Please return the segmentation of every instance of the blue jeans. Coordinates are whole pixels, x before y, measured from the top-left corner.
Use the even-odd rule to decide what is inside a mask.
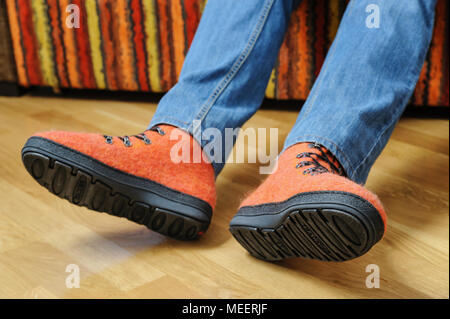
[[[351,0],[348,5],[335,39],[328,53],[320,73],[297,119],[284,144],[284,149],[299,142],[316,142],[324,146],[335,155],[349,178],[364,185],[370,169],[386,144],[414,89],[430,43],[434,22],[435,0]],[[197,130],[212,127],[220,129],[239,127],[257,111],[264,97],[265,90],[288,24],[289,19],[298,2],[293,0],[208,0],[199,26],[184,63],[178,82],[161,100],[149,126],[165,123],[176,126],[192,134],[202,146],[212,142],[198,137]],[[370,28],[366,23],[367,17],[375,11],[369,11],[371,3],[379,7],[379,26]],[[220,172],[229,153],[230,149],[223,151],[223,159],[213,163],[216,175]],[[201,121],[201,126],[192,125],[196,119]]]

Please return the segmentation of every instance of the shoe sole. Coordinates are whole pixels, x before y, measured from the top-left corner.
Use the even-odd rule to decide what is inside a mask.
[[[327,261],[341,262],[355,258],[364,254],[384,236],[384,224],[378,211],[366,200],[354,194],[343,192],[328,192],[324,191],[299,194],[282,203],[243,207],[233,219],[230,224],[230,231],[235,238],[252,256],[267,261],[274,261],[297,257]]]
[[[84,206],[94,211],[107,213],[114,216],[126,218],[131,221],[146,226],[152,230],[172,238],[180,240],[191,240],[196,239],[208,229],[213,211],[209,204],[199,199],[183,193],[178,192],[155,182],[119,171],[79,152],[44,138],[32,137],[27,142],[22,150],[22,161],[30,175],[41,185],[57,196],[79,206]]]

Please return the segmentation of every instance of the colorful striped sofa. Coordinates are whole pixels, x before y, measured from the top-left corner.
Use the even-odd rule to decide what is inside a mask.
[[[174,85],[180,72],[184,57],[192,40],[206,1],[200,0],[6,0],[12,44],[15,58],[18,83],[22,86],[48,86],[58,88],[71,88],[138,91],[164,92]],[[305,99],[322,64],[328,48],[334,37],[347,2],[343,0],[303,0],[291,19],[290,28],[281,49],[277,63],[267,87],[266,97],[278,99]],[[411,102],[415,105],[449,106],[448,31],[449,25],[448,0],[439,0],[432,44]],[[76,4],[81,11],[80,28],[66,28],[66,20],[70,13],[65,10],[69,4]]]
[[[0,86],[3,85],[15,83],[17,82],[17,76],[16,74],[13,53],[10,36],[6,10],[6,6],[4,1],[0,1]],[[9,85],[6,91],[10,91],[11,85]]]

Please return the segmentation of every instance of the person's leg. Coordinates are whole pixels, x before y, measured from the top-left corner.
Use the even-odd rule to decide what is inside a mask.
[[[358,183],[365,183],[370,169],[386,144],[394,128],[413,92],[428,50],[434,24],[434,13],[436,0],[417,0],[379,1],[375,2],[379,10],[379,28],[367,28],[366,19],[371,14],[374,2],[369,0],[357,0],[349,3],[335,39],[325,61],[321,71],[301,111],[295,124],[285,142],[284,150],[299,142],[317,142],[324,146],[334,154],[344,169],[348,177]]]
[[[365,253],[383,237],[386,225],[385,210],[377,197],[362,186],[373,163],[386,144],[415,87],[430,42],[434,21],[435,0],[409,0],[383,1],[355,0],[349,3],[335,39],[313,88],[285,142],[284,149],[278,158],[278,169],[263,182],[242,204],[237,214],[230,223],[230,228],[236,239],[253,255],[264,260],[274,260],[297,256],[326,260],[342,261],[357,257]],[[379,27],[369,28],[378,22],[372,18],[379,13]]]
[[[238,128],[258,109],[264,97],[265,90],[281,46],[291,13],[299,1],[295,0],[208,0],[203,15],[191,46],[186,57],[178,82],[160,101],[149,127],[163,123],[176,126],[192,134],[202,147],[211,141],[201,139],[198,133],[200,129],[217,128],[223,133],[225,128]],[[216,175],[220,172],[231,149],[223,150],[220,162],[212,162]],[[201,126],[193,127],[194,121],[201,121]],[[221,144],[226,145],[222,139]]]
[[[193,153],[199,146],[192,137],[196,132],[192,125],[194,120],[202,120],[202,129],[213,127],[223,132],[225,127],[236,128],[243,124],[259,107],[294,5],[295,0],[208,0],[201,22],[186,59],[178,84],[165,95],[160,104],[148,130],[138,135],[118,137],[68,132],[46,132],[36,134],[28,140],[22,152],[23,162],[30,174],[44,187],[58,196],[78,205],[86,206],[91,209],[130,219],[151,229],[174,238],[187,240],[196,238],[205,232],[209,225],[215,204],[215,177],[222,167],[229,150],[223,153],[220,163],[210,163],[202,158],[196,163]],[[177,162],[173,160],[172,151],[181,145],[170,138],[173,132],[179,139],[183,150],[187,149],[190,157],[188,162]],[[196,140],[204,146],[206,141]]]

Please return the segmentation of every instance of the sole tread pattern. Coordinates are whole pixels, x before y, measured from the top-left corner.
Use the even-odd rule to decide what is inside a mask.
[[[77,167],[74,167],[45,155],[33,152],[23,154],[23,161],[25,166],[35,180],[41,185],[57,196],[79,206],[84,206],[92,210],[124,218],[147,227],[152,230],[172,238],[180,240],[192,240],[197,238],[206,231],[209,225],[175,212],[153,206],[149,203],[135,201],[131,198],[114,190],[105,180],[88,173]]]
[[[268,229],[245,226],[231,226],[230,231],[238,242],[252,255],[257,258],[268,261],[274,261],[296,257],[338,262],[355,258],[367,252],[371,246],[368,239],[368,231],[362,221],[348,212],[335,209],[296,209],[289,212],[281,223],[277,227]]]

